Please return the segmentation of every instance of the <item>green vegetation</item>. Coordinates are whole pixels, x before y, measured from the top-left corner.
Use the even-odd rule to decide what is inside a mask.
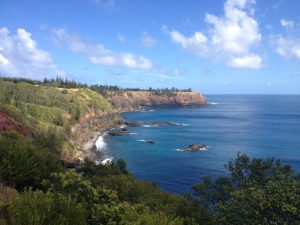
[[[201,183],[197,184],[193,187],[194,191],[194,195],[199,203],[203,206],[209,209],[215,224],[292,224],[300,224],[300,180],[296,176],[291,167],[286,165],[282,165],[280,161],[276,161],[273,159],[250,159],[245,155],[238,154],[236,159],[227,163],[226,167],[231,173],[231,177],[223,177],[219,178],[214,181],[209,177],[205,177]]]
[[[40,82],[21,79],[0,79],[0,111],[6,113],[11,117],[22,124],[26,129],[41,136],[44,136],[46,140],[53,142],[56,146],[56,150],[60,151],[64,154],[68,154],[69,149],[73,149],[73,142],[79,134],[73,133],[71,127],[76,125],[82,117],[88,114],[100,114],[105,111],[112,109],[112,107],[108,101],[101,95],[87,88],[77,88],[67,89],[44,85]]]
[[[15,188],[20,191],[27,187],[31,187],[35,189],[39,187],[42,180],[48,177],[51,173],[56,172],[60,172],[63,168],[59,160],[57,155],[52,150],[45,147],[35,142],[32,142],[20,136],[15,133],[2,133],[0,140],[0,170],[1,180],[5,182],[6,184]]]
[[[83,84],[79,82],[73,81],[75,80],[70,80],[59,77],[50,79],[46,78],[42,81],[34,80],[23,78],[16,78],[2,77],[1,80],[6,81],[17,83],[23,82],[35,85],[51,86],[54,87],[70,89],[79,88],[88,88],[104,96],[109,92],[113,92],[134,91],[152,91],[157,93],[180,92],[191,92],[192,90],[191,88],[183,89],[179,89],[174,87],[170,88],[155,88],[149,87],[148,89],[134,88],[124,88],[114,85],[98,85],[100,84],[91,85]]]
[[[193,192],[184,196],[180,196],[163,192],[153,184],[135,179],[126,169],[126,164],[123,160],[107,165],[97,165],[89,159],[75,169],[66,169],[65,165],[59,160],[54,149],[48,148],[40,144],[41,140],[29,139],[10,132],[2,132],[0,138],[0,173],[2,189],[3,184],[14,188],[19,191],[19,194],[11,194],[7,201],[1,200],[5,198],[5,192],[0,194],[0,224],[23,225],[45,225],[76,224],[80,225],[117,224],[147,224],[151,225],[162,224],[186,225],[205,224],[300,224],[300,181],[290,167],[272,159],[250,159],[245,155],[238,155],[236,159],[227,163],[226,167],[232,174],[228,177],[221,177],[215,180],[206,176],[201,182],[193,186]]]

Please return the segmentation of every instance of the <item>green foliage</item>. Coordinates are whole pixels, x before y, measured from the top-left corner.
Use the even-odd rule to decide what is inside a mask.
[[[62,195],[55,193],[36,191],[29,190],[25,192],[19,197],[11,199],[9,203],[8,208],[9,220],[11,225],[82,225],[86,224],[85,219],[85,211],[84,207],[80,204],[74,202],[70,197],[66,197]]]
[[[71,111],[72,115],[72,119],[75,121],[79,121],[80,117],[80,108],[78,107],[74,110],[76,111]]]
[[[172,214],[176,211],[177,204],[180,202],[180,198],[178,196],[165,193],[156,187],[147,182],[139,181],[130,175],[126,175],[118,176],[114,176],[100,177],[93,177],[92,182],[94,187],[102,187],[107,189],[111,189],[117,192],[120,200],[134,204],[142,203],[146,206],[155,211],[163,211],[167,213]]]
[[[70,146],[75,143],[75,139],[78,137],[78,133],[72,131],[71,127],[87,114],[101,114],[106,110],[110,110],[112,107],[108,101],[101,95],[87,88],[87,85],[82,85],[58,78],[54,80],[58,85],[52,85],[53,81],[49,80],[44,80],[45,84],[42,82],[35,82],[30,80],[14,78],[15,79],[0,78],[0,111],[6,112],[8,115],[26,127],[32,133],[44,136],[48,147],[53,148],[60,151],[61,155],[69,155],[67,150],[72,149]],[[61,88],[65,85],[71,89]]]
[[[64,138],[63,130],[55,127],[49,127],[45,132],[38,136],[34,139],[33,143],[41,147],[52,149],[58,152],[61,149],[65,139]]]
[[[110,104],[102,96],[91,90],[87,88],[74,89],[70,89],[66,92],[56,87],[49,86],[33,85],[28,83],[20,82],[16,83],[0,80],[0,103],[5,104],[14,104],[18,108],[22,109],[20,110],[27,110],[24,112],[35,117],[38,116],[43,117],[35,112],[42,110],[45,115],[46,110],[56,109],[63,110],[60,112],[68,112],[70,111],[75,112],[78,107],[84,115],[91,107],[95,110],[102,110],[110,108]],[[23,104],[24,109],[19,104]],[[51,111],[50,115],[55,114]],[[27,109],[30,105],[31,109]],[[35,110],[34,107],[39,107]],[[45,109],[40,107],[46,107]]]
[[[175,213],[178,217],[183,218],[183,220],[184,224],[188,225],[192,225],[196,224],[205,225],[213,224],[212,216],[210,215],[208,210],[204,207],[200,207],[198,201],[193,198],[190,194],[186,194],[181,198],[176,207],[176,209]]]
[[[39,146],[13,133],[4,133],[0,138],[0,175],[2,180],[9,185],[14,187],[19,190],[21,190],[25,187],[31,186],[35,188],[39,186],[41,180],[49,176],[53,172],[62,170],[61,162],[60,164],[57,156],[47,148]]]
[[[53,174],[49,180],[43,182],[45,188],[46,188],[51,192],[60,194],[69,197],[79,204],[84,206],[88,209],[86,212],[86,219],[87,223],[92,225],[103,224],[178,224],[183,224],[182,219],[176,218],[172,214],[159,210],[151,211],[150,208],[145,205],[145,202],[139,201],[144,204],[126,202],[124,199],[120,199],[120,194],[119,192],[108,187],[93,185],[92,182],[95,178],[102,178],[107,177],[107,171],[105,172],[105,176],[98,173],[94,177],[87,179],[77,174],[74,169],[64,173],[59,173]],[[160,198],[155,201],[161,202]]]
[[[300,184],[290,166],[283,166],[280,162],[273,159],[250,159],[245,155],[238,155],[236,159],[227,163],[226,167],[231,172],[231,178],[221,177],[214,181],[208,177],[204,178],[202,182],[193,187],[194,191],[195,197],[202,205],[210,209],[216,224],[276,224],[300,224]]]
[[[127,207],[122,214],[121,219],[124,224],[137,225],[158,225],[156,224],[163,225],[182,225],[184,224],[182,219],[177,217],[171,216],[169,216],[162,212],[154,212],[150,211],[147,207],[145,207],[138,205],[133,206],[135,207]]]

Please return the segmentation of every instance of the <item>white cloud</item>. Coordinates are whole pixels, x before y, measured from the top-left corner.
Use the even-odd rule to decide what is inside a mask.
[[[281,25],[286,28],[293,28],[294,26],[294,21],[290,20],[281,19],[280,22]]]
[[[49,71],[53,71],[53,69],[57,69],[57,67],[49,53],[43,50],[39,49],[36,41],[32,39],[31,34],[22,28],[17,29],[17,33],[14,35],[10,34],[10,31],[5,27],[0,28],[0,74],[6,76],[21,76],[33,78],[40,78],[46,75]]]
[[[148,32],[142,32],[142,35],[140,39],[141,43],[142,46],[147,48],[151,48],[155,46],[156,44],[156,39],[151,36]]]
[[[224,16],[220,17],[207,13],[205,16],[205,21],[210,25],[210,29],[205,34],[199,31],[195,32],[192,36],[188,37],[176,30],[169,31],[166,27],[162,27],[163,31],[168,33],[172,41],[180,45],[185,50],[203,58],[211,59],[216,62],[222,62],[229,67],[238,68],[258,69],[262,67],[262,58],[258,55],[252,52],[252,49],[262,40],[257,21],[252,16],[255,12],[252,6],[256,2],[253,0],[227,0],[224,5]]]
[[[270,36],[271,44],[277,54],[286,59],[295,59],[300,60],[300,40],[299,36],[300,34],[298,30],[294,26],[294,22],[290,20],[286,20],[282,19],[280,22],[282,26],[289,29],[287,33],[287,35],[281,35],[283,34]]]
[[[122,43],[128,42],[127,41],[127,40],[125,36],[126,35],[124,35],[120,33],[118,33],[117,36],[118,41]]]
[[[64,43],[68,46],[71,51],[87,56],[90,61],[94,64],[109,66],[118,66],[127,68],[132,69],[136,69],[149,70],[153,68],[153,63],[148,59],[142,56],[124,52],[119,53],[113,51],[106,48],[100,44],[92,44],[83,42],[79,37],[73,35],[68,33],[64,28],[60,28],[58,29],[53,29],[54,38],[59,42]]]
[[[262,58],[257,55],[245,55],[247,56],[240,57],[236,57],[231,59],[228,63],[228,65],[234,68],[243,68],[258,69],[262,63]]]
[[[273,43],[274,45],[275,43],[275,50],[278,54],[284,58],[289,59],[294,58],[300,60],[300,39],[289,37],[278,36],[274,38]]]

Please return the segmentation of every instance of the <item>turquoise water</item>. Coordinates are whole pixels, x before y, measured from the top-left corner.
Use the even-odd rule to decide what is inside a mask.
[[[208,175],[215,177],[227,173],[223,165],[235,156],[237,152],[245,153],[253,157],[275,157],[280,159],[285,163],[291,164],[296,171],[300,172],[300,96],[284,95],[212,95],[207,97],[211,104],[200,107],[191,107],[151,108],[155,111],[122,113],[122,118],[131,121],[142,121],[148,124],[155,120],[161,120],[183,124],[179,126],[171,126],[141,127],[129,128],[134,134],[122,137],[104,136],[105,146],[103,151],[111,155],[114,159],[123,158],[127,163],[129,170],[138,178],[154,182],[166,191],[181,193],[189,191],[192,185],[200,181],[201,177]],[[208,144],[208,150],[199,152],[188,152],[176,151],[176,149],[182,148],[194,143]],[[150,144],[139,141],[141,139],[148,139],[155,140],[157,144]]]

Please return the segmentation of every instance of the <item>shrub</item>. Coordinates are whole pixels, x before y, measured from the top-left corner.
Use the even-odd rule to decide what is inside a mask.
[[[22,190],[24,187],[31,186],[35,188],[39,187],[41,180],[47,178],[52,172],[62,171],[62,166],[57,156],[50,150],[44,147],[41,147],[32,143],[24,138],[17,135],[9,135],[14,138],[7,137],[8,134],[0,137],[0,174],[1,178],[5,183],[14,187],[19,190]]]
[[[29,190],[23,193],[20,197],[12,198],[9,203],[8,208],[9,220],[11,225],[85,225],[85,211],[84,207],[80,204],[74,202],[71,198],[55,193],[36,191]]]

